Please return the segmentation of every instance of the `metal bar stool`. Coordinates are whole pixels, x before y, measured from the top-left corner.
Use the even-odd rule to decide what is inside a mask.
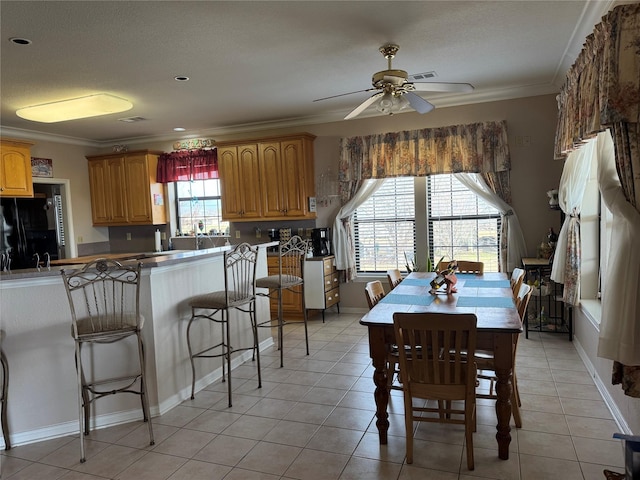
[[[85,265],[80,271],[61,271],[70,306],[72,322],[71,332],[75,342],[75,357],[78,387],[81,463],[85,462],[84,436],[89,434],[91,404],[96,400],[105,396],[121,393],[132,393],[140,396],[144,422],[148,423],[150,445],[154,445],[154,440],[146,390],[144,346],[142,336],[144,317],[140,314],[139,303],[141,271],[142,263],[132,266],[125,266],[116,261],[101,258]],[[139,368],[134,372],[106,379],[86,378],[94,371],[98,361],[103,362],[116,363],[113,358],[107,357],[103,350],[97,356],[97,350],[92,350],[96,355],[86,356],[85,361],[90,363],[89,368],[84,368],[82,350],[85,344],[93,347],[97,344],[109,345],[126,340],[135,336]],[[122,356],[122,351],[118,351],[118,356]]]
[[[309,356],[309,347],[307,323],[307,311],[305,303],[303,270],[304,263],[310,243],[295,235],[285,242],[280,243],[278,249],[278,274],[260,278],[256,282],[256,287],[268,289],[268,294],[261,293],[257,295],[271,297],[277,294],[277,315],[278,345],[280,352],[280,367],[283,367],[283,328],[288,322],[284,319],[283,308],[283,292],[288,291],[301,296],[302,307],[306,346],[306,352]],[[257,326],[272,328],[274,320],[270,319]]]
[[[191,398],[195,399],[195,384],[196,378],[194,358],[207,358],[222,357],[222,382],[226,381],[228,375],[228,405],[232,407],[231,358],[233,353],[245,350],[253,350],[253,360],[257,359],[258,381],[258,388],[261,388],[261,377],[259,349],[256,318],[256,268],[258,249],[245,242],[224,253],[224,267],[225,289],[192,297],[189,302],[192,312],[187,328],[187,343],[192,369],[192,387]],[[253,345],[248,347],[235,348],[231,346],[229,312],[232,308],[249,314],[253,336]],[[200,320],[206,320],[221,325],[221,338],[219,343],[203,348],[196,352],[193,351],[192,326]],[[208,353],[215,349],[220,349],[219,353]],[[217,312],[221,312],[220,318],[216,318]]]
[[[8,426],[7,415],[8,380],[9,375],[8,364],[5,354],[1,347],[4,340],[5,334],[4,330],[0,330],[0,362],[2,366],[2,388],[0,400],[0,421],[2,429],[5,447],[5,450],[11,450],[10,435]]]

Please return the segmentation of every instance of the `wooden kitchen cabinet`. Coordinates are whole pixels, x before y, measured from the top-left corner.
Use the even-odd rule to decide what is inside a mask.
[[[0,196],[9,197],[34,197],[33,187],[30,149],[33,144],[22,140],[2,139],[0,142],[1,157],[0,166]]]
[[[336,305],[339,313],[340,289],[339,274],[335,267],[335,257],[332,255],[321,257],[314,257],[306,260],[304,264],[305,296],[305,303],[308,310],[315,309],[322,310],[323,323],[324,321],[324,311],[328,308]]]
[[[156,182],[157,161],[160,152],[153,152],[144,150],[118,154],[95,156],[87,157],[88,163],[93,224],[99,226],[136,225],[158,225],[166,223],[166,214],[164,202],[164,190],[163,185]]]
[[[251,221],[256,219],[279,220],[316,219],[316,213],[309,210],[309,197],[315,197],[315,186],[313,152],[313,135],[304,133],[288,136],[267,138],[231,143],[218,143],[218,161],[221,183],[223,219],[237,221]]]
[[[218,164],[222,203],[222,219],[236,221],[257,219],[261,217],[260,200],[260,178],[257,145],[252,144],[222,147],[217,147]]]

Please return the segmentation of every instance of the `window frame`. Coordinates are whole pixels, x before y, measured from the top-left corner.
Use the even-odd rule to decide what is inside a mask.
[[[413,193],[414,197],[413,242],[413,248],[407,250],[407,254],[414,257],[409,260],[414,260],[416,268],[423,271],[427,268],[426,262],[427,256],[432,264],[439,259],[433,259],[432,243],[429,236],[430,222],[428,211],[429,195],[427,191],[428,177],[391,177],[395,178],[412,178],[414,183]],[[356,210],[353,220],[354,237],[356,252],[356,269],[359,276],[378,275],[386,273],[386,268],[382,270],[362,270],[360,263],[359,240],[360,236],[358,219]],[[496,218],[496,236],[499,235],[501,218],[500,212],[496,210],[495,215],[477,215],[471,218],[483,217]],[[390,266],[389,268],[398,268],[405,271],[407,267],[404,256],[397,252],[397,267]],[[497,240],[495,246],[496,272],[499,265],[499,243]],[[426,242],[417,242],[417,238],[426,238]],[[475,198],[479,198],[473,191]]]
[[[192,223],[188,224],[191,226],[195,225],[198,221],[202,220],[204,228],[197,233],[208,235],[212,228],[208,228],[207,218],[214,218],[218,220],[214,222],[219,227],[215,229],[217,234],[228,233],[229,229],[229,221],[222,220],[222,200],[220,188],[220,178],[213,178],[211,179],[199,179],[173,182],[174,186],[176,213],[177,230],[180,232],[180,235],[191,235],[195,232],[193,229],[187,232],[183,231],[182,226],[183,226],[180,205],[181,202],[190,201],[190,202],[218,201],[219,206],[218,211],[219,215],[205,215],[197,219],[191,215]],[[206,187],[205,182],[218,182],[217,189],[218,195],[194,196],[190,187],[191,196],[184,197],[179,196],[180,184],[192,183],[199,182],[203,183],[202,192],[206,191]],[[220,231],[224,228],[225,232]]]

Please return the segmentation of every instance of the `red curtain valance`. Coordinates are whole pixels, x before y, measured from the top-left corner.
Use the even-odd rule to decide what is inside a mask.
[[[218,172],[217,149],[208,150],[200,149],[198,150],[187,150],[161,154],[158,161],[157,172],[157,181],[160,183],[166,183],[178,181],[201,180],[218,178]]]

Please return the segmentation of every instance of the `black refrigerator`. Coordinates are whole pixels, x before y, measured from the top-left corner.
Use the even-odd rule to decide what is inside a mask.
[[[51,261],[64,257],[64,235],[62,215],[62,204],[60,195],[48,195],[40,193],[34,198],[0,198],[0,252],[5,258],[10,257],[10,263],[2,266],[13,270],[36,267],[37,260],[44,266],[48,254]]]

